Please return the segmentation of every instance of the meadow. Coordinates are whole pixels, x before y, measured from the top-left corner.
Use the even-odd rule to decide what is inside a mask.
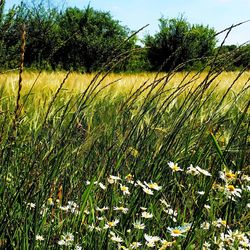
[[[215,69],[201,72],[186,72],[123,74],[79,74],[72,72],[23,72],[21,84],[18,73],[9,72],[0,75],[0,198],[0,249],[188,249],[250,249],[250,140],[249,135],[250,71],[226,72]]]

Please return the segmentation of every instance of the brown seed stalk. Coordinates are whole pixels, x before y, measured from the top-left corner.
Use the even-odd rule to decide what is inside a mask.
[[[18,119],[20,115],[21,106],[20,103],[22,86],[22,82],[23,78],[22,78],[24,66],[24,59],[26,40],[26,29],[25,25],[22,26],[21,41],[20,57],[19,74],[18,89],[17,94],[15,110],[14,112],[15,116],[13,122],[13,127],[16,128],[16,124]]]

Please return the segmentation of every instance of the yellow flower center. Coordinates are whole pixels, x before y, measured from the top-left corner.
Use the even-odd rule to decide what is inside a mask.
[[[235,190],[235,187],[232,185],[228,185],[228,189],[231,193],[232,192]]]
[[[223,221],[222,219],[221,224],[225,226],[227,223],[224,219]]]
[[[173,234],[181,234],[181,231],[177,229],[174,229],[172,230]]]
[[[110,227],[114,226],[114,222],[110,221],[112,222],[108,222],[109,227]]]
[[[53,204],[53,200],[50,196],[50,199],[49,197],[47,201],[48,205],[53,205],[54,203]]]
[[[129,189],[125,186],[121,186],[121,190],[123,191],[127,191]]]
[[[133,178],[132,174],[128,174],[125,178],[126,180],[131,181]]]
[[[228,172],[230,173],[226,173],[225,175],[227,179],[235,179],[236,175],[232,173]]]
[[[178,165],[174,165],[172,169],[174,170],[172,171],[178,171],[179,169]]]

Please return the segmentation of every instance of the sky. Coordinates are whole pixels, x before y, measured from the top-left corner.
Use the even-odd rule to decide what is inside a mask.
[[[127,26],[132,30],[137,30],[149,23],[149,26],[140,33],[139,37],[143,38],[147,33],[152,35],[159,31],[158,26],[159,22],[158,19],[162,17],[167,18],[175,18],[181,15],[185,17],[187,21],[193,24],[203,24],[216,29],[216,31],[220,31],[242,21],[250,20],[250,0],[86,0],[64,0],[65,4],[64,7],[73,7],[84,8],[89,4],[95,9],[110,12],[114,19],[119,20],[121,24]],[[226,41],[226,44],[235,44],[239,45],[250,40],[250,22],[233,29]],[[6,8],[10,7],[14,4],[19,4],[22,0],[6,0]],[[58,5],[57,5],[55,0],[50,0],[56,7],[62,5],[63,0],[57,1]],[[218,36],[219,42],[223,40],[224,35]]]

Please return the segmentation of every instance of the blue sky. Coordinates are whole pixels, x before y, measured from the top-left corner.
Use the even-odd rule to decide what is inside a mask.
[[[177,17],[182,14],[190,23],[199,24],[204,24],[214,28],[219,31],[236,23],[250,19],[250,0],[172,0],[89,0],[65,0],[65,6],[76,6],[80,8],[85,8],[89,2],[92,7],[99,10],[109,11],[115,19],[120,20],[122,25],[126,25],[133,30],[137,30],[147,24],[151,25],[145,30],[141,32],[140,37],[142,37],[146,34],[153,34],[158,31],[158,19],[162,16],[168,18]],[[249,40],[250,40],[250,22],[233,30],[227,40],[227,44],[241,44]],[[6,2],[7,8],[14,4],[19,4],[21,0],[7,0]],[[50,1],[55,4],[55,0]],[[220,41],[223,37],[219,37]],[[56,1],[59,3],[63,1]]]

